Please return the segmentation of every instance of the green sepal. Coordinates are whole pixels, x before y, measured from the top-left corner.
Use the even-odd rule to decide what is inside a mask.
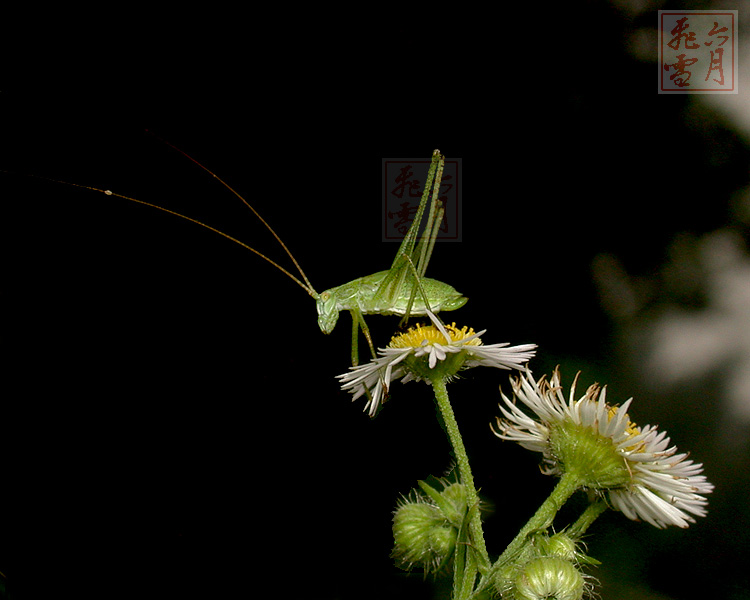
[[[460,528],[464,521],[467,512],[466,507],[466,500],[465,487],[457,483],[447,484],[443,491],[439,491],[430,485],[425,481],[419,480],[418,485],[430,498],[440,510],[447,520],[456,528]]]

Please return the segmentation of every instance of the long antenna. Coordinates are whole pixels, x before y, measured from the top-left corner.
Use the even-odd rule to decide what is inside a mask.
[[[178,217],[198,225],[218,234],[247,249],[262,258],[285,274],[301,287],[311,296],[317,299],[318,295],[308,280],[301,271],[305,284],[287,270],[271,259],[249,245],[207,224],[185,215],[158,205],[107,190],[90,186],[49,178],[44,176],[27,174],[25,176],[98,192],[117,197],[150,207]],[[12,175],[18,174],[0,168],[0,172]],[[278,236],[271,230],[278,241]],[[285,249],[287,248],[279,241]],[[240,195],[232,190],[235,194]]]
[[[318,296],[312,285],[293,255],[276,232],[247,200],[226,182],[213,172],[197,160],[178,147],[165,140],[148,130],[145,131],[154,137],[162,143],[175,150],[194,163],[209,174],[244,203],[254,214],[269,231],[285,251],[295,266],[307,285],[308,292],[314,297]],[[272,261],[257,251],[252,250],[270,262]]]

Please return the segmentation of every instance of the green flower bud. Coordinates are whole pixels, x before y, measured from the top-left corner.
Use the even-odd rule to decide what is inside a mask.
[[[408,570],[414,565],[422,566],[426,572],[437,571],[450,557],[455,547],[457,535],[457,528],[453,526],[438,507],[427,503],[419,496],[417,500],[404,502],[396,510],[393,520],[393,532],[395,544],[392,556],[397,559],[402,567]]]
[[[443,513],[450,523],[456,527],[460,527],[466,514],[468,502],[466,488],[463,484],[453,483],[448,485],[440,494],[444,501],[440,505]]]
[[[600,564],[595,560],[585,555],[579,548],[575,540],[564,532],[551,535],[540,531],[529,536],[526,543],[509,563],[497,571],[494,577],[494,584],[498,593],[503,599],[526,600],[531,598],[558,599],[578,598],[591,587],[586,581],[586,577],[579,569],[582,564]],[[542,593],[545,589],[551,589],[549,597]],[[583,586],[578,596],[578,584]]]
[[[540,536],[538,542],[540,553],[545,556],[558,557],[570,561],[576,561],[579,556],[575,541],[570,537],[564,533],[557,533],[550,537],[546,536]]]
[[[529,561],[516,576],[509,597],[515,600],[546,600],[554,598],[556,600],[580,600],[583,596],[585,589],[584,578],[573,563],[558,557],[540,557]]]

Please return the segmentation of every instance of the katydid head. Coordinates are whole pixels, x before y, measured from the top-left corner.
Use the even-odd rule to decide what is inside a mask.
[[[330,334],[334,329],[339,316],[339,311],[336,297],[328,291],[324,291],[316,297],[318,317],[318,324],[323,333]]]

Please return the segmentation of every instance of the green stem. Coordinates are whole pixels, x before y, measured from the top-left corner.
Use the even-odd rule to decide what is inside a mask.
[[[573,473],[568,472],[563,475],[550,495],[507,547],[492,568],[493,572],[504,566],[516,557],[523,547],[530,533],[546,530],[551,525],[556,514],[573,493],[580,487],[580,479]]]
[[[448,397],[445,378],[438,377],[432,380],[432,384],[438,406],[440,411],[451,443],[458,468],[461,483],[466,487],[468,508],[477,507],[479,502],[479,498],[476,490],[472,473],[469,463],[468,456],[459,431],[457,422]],[[479,552],[481,557],[480,564],[490,564],[482,529],[480,511],[475,509],[469,525],[473,549]]]
[[[605,501],[599,499],[599,500],[592,502],[573,525],[567,530],[567,534],[574,539],[578,539],[585,533],[588,528],[608,507]]]
[[[472,598],[477,598],[481,592],[491,585],[492,580],[497,572],[516,558],[523,549],[529,535],[536,531],[544,531],[550,527],[557,513],[574,492],[580,488],[581,482],[579,478],[575,473],[568,472],[563,475],[550,495],[507,547],[492,567],[487,576],[483,577]],[[573,538],[579,537],[607,507],[605,502],[599,501],[590,505],[567,532]]]

